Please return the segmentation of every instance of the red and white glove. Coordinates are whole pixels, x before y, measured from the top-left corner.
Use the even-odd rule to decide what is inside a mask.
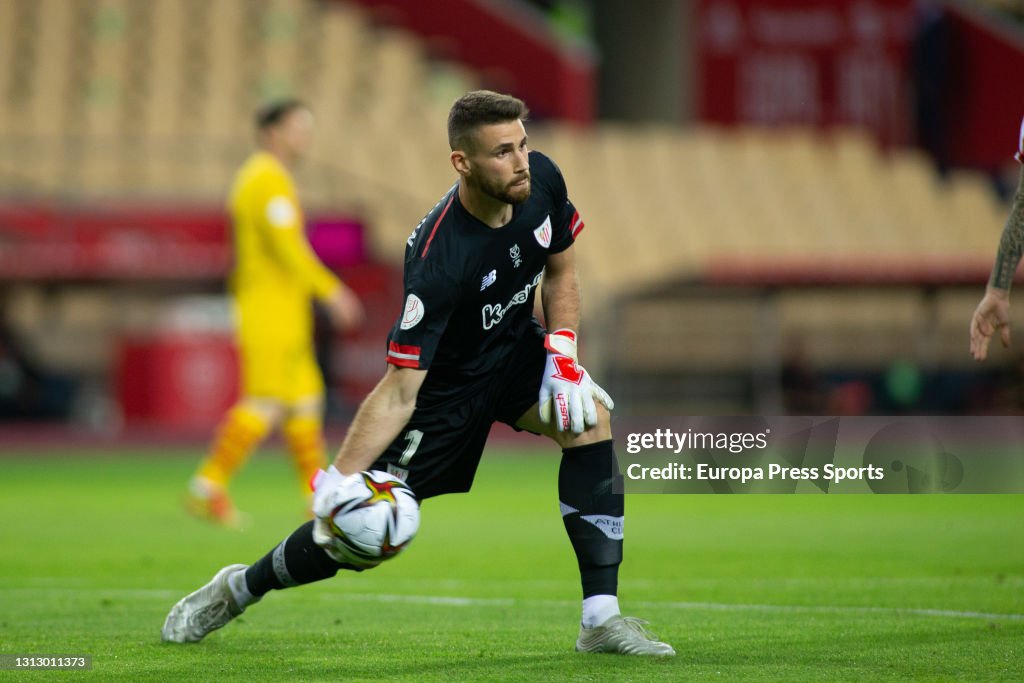
[[[574,331],[567,329],[559,329],[545,336],[545,347],[548,351],[547,360],[538,399],[540,418],[545,423],[550,423],[553,418],[558,431],[571,431],[578,434],[598,424],[598,416],[595,398],[609,410],[613,409],[614,403],[607,393],[593,381],[584,368],[577,363],[577,338]]]

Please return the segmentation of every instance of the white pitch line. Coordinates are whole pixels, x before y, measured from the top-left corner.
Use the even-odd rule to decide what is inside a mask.
[[[83,588],[75,586],[62,587],[54,585],[46,588],[38,587],[16,587],[12,588],[0,587],[0,595],[8,594],[31,595],[49,595],[58,593],[62,590],[67,590],[79,594],[88,593],[107,598],[148,599],[166,599],[183,597],[186,593],[179,590],[165,589],[130,589],[108,588]]]
[[[996,620],[1024,621],[1024,614],[917,608],[864,606],[786,605],[732,603],[631,601],[629,605],[643,608],[685,610],[741,611],[824,613],[851,613],[882,614]],[[456,606],[461,607],[507,607],[515,605],[538,605],[559,607],[579,605],[576,601],[558,600],[497,598],[478,598],[420,595],[357,593],[331,593],[330,598],[377,602]]]
[[[363,601],[397,603],[452,606],[465,607],[507,607],[526,602],[537,604],[545,601],[535,600],[528,600],[520,601],[510,598],[475,598],[451,596],[412,595],[392,594],[353,593],[342,593],[338,594],[330,594],[329,598],[349,599]],[[567,600],[565,604],[571,604]]]
[[[864,606],[791,605],[743,604],[696,602],[673,602],[663,603],[649,601],[632,603],[638,606],[655,608],[660,607],[667,607],[671,609],[698,609],[728,611],[804,612],[831,613],[842,613],[846,612],[876,614],[907,614],[923,616],[982,619],[1003,619],[1015,621],[1024,621],[1024,614],[1000,613],[919,608]]]
[[[887,615],[907,615],[949,618],[1024,621],[1024,614],[899,607],[818,605],[780,605],[745,603],[629,601],[629,606],[654,609],[724,611],[757,611],[771,613],[817,613],[830,614],[853,613]],[[453,596],[362,593],[331,593],[321,596],[331,601],[340,600],[464,607],[510,607],[518,605],[537,605],[551,607],[573,607],[579,605],[577,601],[561,600],[499,598],[478,598]],[[105,597],[167,599],[183,596],[184,592],[171,589],[74,588],[75,593],[94,593]],[[60,588],[51,586],[46,588],[0,588],[0,593],[32,594],[42,592],[51,593]]]

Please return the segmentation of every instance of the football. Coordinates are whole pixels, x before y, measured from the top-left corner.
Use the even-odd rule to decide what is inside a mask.
[[[419,526],[419,504],[412,491],[403,481],[387,473],[375,470],[361,472],[345,477],[330,494],[330,511],[322,520],[330,536],[329,543],[320,543],[336,560],[362,568],[372,567],[399,554],[414,538]]]

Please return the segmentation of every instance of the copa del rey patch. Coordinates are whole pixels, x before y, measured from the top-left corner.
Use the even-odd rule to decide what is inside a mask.
[[[410,293],[407,298],[404,312],[400,328],[404,330],[408,330],[415,326],[423,319],[425,311],[422,301],[414,294]]]
[[[534,235],[538,243],[545,249],[549,248],[551,240],[551,225],[550,216],[547,216],[542,224],[534,230]]]

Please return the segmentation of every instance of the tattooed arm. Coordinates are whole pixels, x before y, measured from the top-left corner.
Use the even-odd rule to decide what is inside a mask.
[[[972,316],[970,327],[970,351],[975,360],[985,360],[990,339],[998,329],[1002,345],[1007,348],[1010,343],[1009,310],[1009,293],[1017,267],[1024,252],[1024,166],[1022,166],[1020,179],[1011,210],[1003,231],[994,265],[985,295]]]

